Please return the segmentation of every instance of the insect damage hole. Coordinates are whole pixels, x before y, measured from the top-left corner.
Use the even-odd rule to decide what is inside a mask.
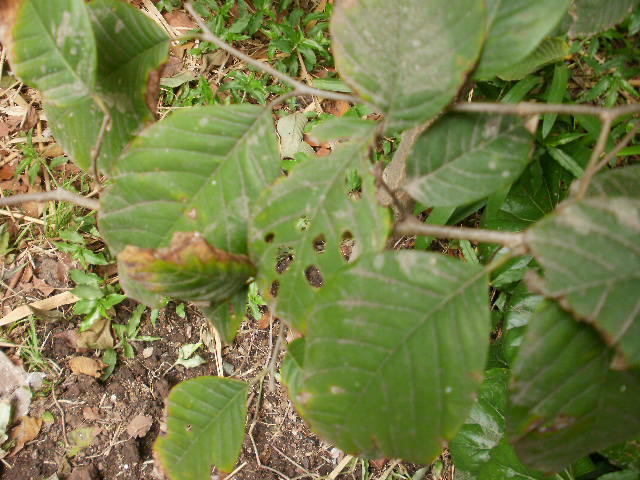
[[[272,232],[269,233],[264,236],[264,241],[267,243],[273,243],[275,236],[276,235]]]
[[[324,253],[326,249],[326,240],[324,235],[320,234],[312,241],[312,245],[314,250],[318,253]]]
[[[346,231],[341,234],[340,249],[340,253],[343,259],[347,262],[349,262],[355,252],[355,241],[353,235],[350,231]]]
[[[283,248],[279,250],[276,259],[275,269],[277,273],[282,274],[287,271],[293,262],[295,258],[295,253],[293,249],[289,248]]]
[[[321,288],[324,284],[324,279],[322,273],[316,265],[309,265],[305,270],[305,277],[310,285],[315,288]]]

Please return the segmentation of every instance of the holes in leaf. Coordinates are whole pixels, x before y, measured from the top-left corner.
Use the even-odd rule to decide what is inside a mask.
[[[361,198],[362,190],[362,178],[356,168],[348,170],[345,178],[345,182],[348,194],[351,199],[357,200]]]
[[[314,265],[309,265],[305,270],[305,276],[308,282],[312,287],[319,288],[324,285],[324,280],[323,276],[318,267]]]
[[[293,249],[289,248],[281,248],[276,257],[276,264],[275,269],[277,273],[282,274],[288,269],[293,262],[295,257],[295,253]]]
[[[276,298],[278,295],[280,284],[278,280],[274,280],[271,285],[270,289],[270,293],[273,298]]]
[[[313,241],[313,249],[318,253],[324,253],[324,252],[326,248],[326,242],[325,237],[323,234],[319,234]]]
[[[303,216],[296,220],[294,227],[298,232],[302,232],[306,231],[309,227],[310,225],[310,221],[308,217],[304,216]]]
[[[267,243],[271,243],[274,241],[275,235],[273,232],[271,232],[266,235],[265,234],[264,241]]]
[[[355,247],[355,241],[353,235],[350,231],[344,231],[341,237],[340,246],[340,253],[342,257],[345,261],[349,262],[354,253]]]

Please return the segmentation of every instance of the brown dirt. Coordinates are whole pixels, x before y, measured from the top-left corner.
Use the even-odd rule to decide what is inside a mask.
[[[55,386],[55,397],[46,389],[36,394],[29,414],[39,418],[46,410],[54,415],[55,421],[50,424],[44,423],[40,434],[14,457],[5,458],[6,463],[0,466],[0,480],[40,480],[57,474],[58,478],[74,480],[122,479],[141,480],[162,478],[153,461],[153,443],[162,429],[164,401],[172,386],[184,380],[200,375],[216,375],[214,354],[205,350],[198,351],[209,362],[197,368],[172,367],[181,344],[198,342],[208,329],[206,321],[192,307],[187,309],[187,319],[176,316],[174,305],[170,304],[161,314],[154,328],[146,317],[140,334],[161,336],[164,340],[136,345],[136,357],[132,359],[119,358],[117,367],[109,379],[101,381],[85,375],[73,375],[68,366],[69,359],[77,355],[64,334],[77,328],[76,322],[41,323],[38,329],[39,338],[46,339],[42,354],[52,366],[51,379]],[[267,378],[262,385],[262,396],[259,383],[252,392],[246,436],[238,466],[242,468],[232,477],[241,480],[277,480],[297,478],[317,478],[328,475],[343,457],[343,453],[323,442],[310,431],[295,411],[283,387],[276,380],[272,392]],[[248,380],[267,363],[276,341],[277,323],[261,330],[254,319],[243,326],[233,347],[224,347],[222,358],[224,369],[236,378]],[[74,456],[66,455],[65,439],[77,428],[96,427],[100,429],[92,445]],[[127,426],[136,415],[149,416],[153,422],[148,433],[141,438],[132,438],[127,432]],[[361,479],[361,465],[357,465],[357,470],[350,473],[353,467],[346,467],[338,479]],[[118,322],[125,322],[133,308],[131,303],[118,308]],[[370,466],[371,478],[376,478],[385,468],[384,463]],[[142,349],[151,346],[154,350],[144,359]],[[406,465],[407,472],[413,472],[415,467]],[[222,479],[221,475],[214,473],[211,478]]]

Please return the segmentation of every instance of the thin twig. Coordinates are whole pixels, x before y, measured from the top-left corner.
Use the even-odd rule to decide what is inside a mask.
[[[0,206],[9,206],[22,204],[28,202],[66,201],[91,210],[98,210],[100,205],[97,200],[87,198],[64,189],[59,188],[48,192],[31,193],[14,195],[13,196],[0,199]]]
[[[61,417],[61,426],[63,434],[63,439],[65,443],[65,446],[68,450],[69,444],[66,429],[66,421],[64,411],[60,405],[57,399],[55,394],[55,390],[56,386],[54,385],[51,391],[53,401],[55,405],[58,409],[60,413]]]
[[[600,161],[600,158],[605,150],[606,146],[611,130],[613,119],[608,116],[603,116],[602,121],[601,130],[596,144],[584,173],[578,183],[578,187],[576,195],[577,200],[583,198],[586,193],[591,180],[597,171],[597,167]]]
[[[596,173],[610,162],[614,158],[618,155],[618,153],[630,143],[634,138],[640,130],[640,122],[636,122],[634,126],[616,146],[612,151],[608,153],[596,167]]]
[[[383,192],[384,191],[397,211],[398,220],[401,221],[407,216],[407,212],[397,195],[397,192],[391,188],[383,178],[382,168],[382,164],[379,163],[374,166],[373,172],[376,180],[376,186],[379,190],[381,187]]]
[[[404,235],[424,235],[442,238],[467,240],[482,243],[490,243],[502,245],[522,253],[525,251],[524,235],[522,233],[508,232],[462,227],[456,227],[425,224],[412,217],[410,217],[396,225],[395,230],[398,233]]]
[[[204,33],[195,36],[203,40],[212,43],[233,55],[247,64],[252,66],[269,74],[285,83],[293,86],[299,94],[305,95],[316,96],[329,99],[346,101],[352,103],[363,103],[363,99],[349,95],[314,88],[310,87],[279,71],[270,65],[255,59],[235,48],[212,33],[201,16],[195,10],[189,1],[184,5]]]
[[[611,108],[606,108],[588,105],[554,104],[550,104],[527,102],[515,103],[517,104],[474,102],[466,102],[453,105],[450,110],[455,112],[478,113],[491,113],[507,115],[519,115],[526,116],[550,113],[577,115],[585,115],[596,116],[604,120],[607,117],[613,120],[621,116],[640,113],[640,104],[635,104],[619,106]]]
[[[274,392],[275,388],[274,382],[275,370],[276,365],[280,352],[282,345],[284,334],[284,322],[281,321],[280,323],[276,341],[275,345],[271,353],[271,356],[268,362],[267,369],[269,373],[269,382],[268,384],[270,392]]]

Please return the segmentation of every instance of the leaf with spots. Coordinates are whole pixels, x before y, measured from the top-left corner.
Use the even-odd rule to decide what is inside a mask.
[[[250,240],[251,255],[258,268],[258,283],[263,296],[275,314],[301,331],[306,331],[305,312],[327,277],[363,252],[384,249],[390,225],[389,212],[377,205],[373,177],[370,172],[369,149],[373,141],[373,126],[365,134],[337,147],[329,157],[311,159],[295,167],[288,177],[281,179],[263,193],[255,211],[251,227]],[[354,170],[362,179],[361,190],[349,192],[347,177]]]
[[[120,159],[112,186],[101,199],[100,229],[112,251],[118,255],[127,245],[154,249],[168,246],[175,232],[197,232],[211,245],[227,252],[242,255],[247,253],[247,223],[250,205],[255,202],[260,192],[280,174],[280,155],[270,111],[252,105],[201,107],[175,113],[144,131]],[[128,275],[126,289],[142,301],[154,301],[157,305],[157,297]]]
[[[168,399],[167,434],[159,437],[154,447],[163,469],[171,480],[208,480],[211,476],[211,467],[215,466],[223,472],[231,472],[240,454],[244,433],[244,426],[246,421],[248,384],[237,380],[208,376],[202,376],[181,383],[172,389]]]
[[[92,151],[98,139],[104,116],[102,108],[106,108],[111,116],[111,127],[106,131],[98,160],[99,168],[106,173],[111,173],[116,160],[124,148],[145,125],[153,122],[159,77],[157,70],[168,56],[169,40],[163,30],[138,9],[119,0],[95,0],[88,4],[91,25],[97,46],[97,82],[90,94],[76,100],[66,107],[47,101],[44,105],[48,120],[56,139],[77,165],[85,169],[90,169]]]
[[[576,321],[555,304],[549,302],[542,305],[531,320],[522,346],[513,369],[513,380],[507,417],[508,434],[520,458],[528,465],[547,472],[558,471],[583,456],[610,446],[636,438],[640,429],[640,374],[636,371],[618,371],[611,368],[616,353],[604,343],[596,331],[590,326]]]
[[[481,80],[487,80],[506,71],[523,60],[536,49],[546,36],[550,34],[565,14],[572,0],[487,0],[488,24],[488,33],[481,58],[474,74],[475,78]]]
[[[297,387],[296,406],[314,430],[346,452],[376,458],[399,458],[418,463],[431,463],[461,427],[474,402],[475,395],[481,385],[489,341],[488,277],[482,267],[435,254],[415,251],[388,252],[367,254],[327,279],[327,283],[307,312],[308,331],[301,382]]]
[[[15,74],[27,83],[39,89],[50,104],[62,107],[68,107],[75,102],[92,94],[95,90],[97,67],[97,57],[96,42],[92,34],[92,30],[89,9],[84,0],[22,0],[15,12],[15,24],[5,26],[11,32],[7,37],[12,44],[10,59]]]
[[[389,128],[393,130],[405,129],[425,122],[436,115],[453,100],[479,56],[485,32],[485,8],[483,0],[469,0],[459,3],[446,0],[403,0],[399,1],[377,0],[352,0],[338,3],[332,18],[331,29],[336,66],[342,78],[361,96],[378,107],[386,115]]]
[[[246,255],[232,254],[212,246],[199,234],[180,232],[175,232],[170,246],[156,249],[147,249],[128,245],[119,255],[120,265],[127,273],[128,277],[140,283],[149,291],[166,296],[188,301],[199,302],[215,305],[227,300],[234,294],[246,287],[249,278],[255,275],[255,268]]]
[[[620,351],[619,365],[640,366],[640,298],[630,292],[640,292],[640,199],[625,197],[594,197],[579,201],[565,204],[562,209],[544,218],[525,233],[525,240],[531,251],[544,270],[541,288],[545,295],[558,299],[564,308],[574,313],[578,318],[594,325],[607,343]]]
[[[515,117],[480,114],[451,114],[442,118],[419,138],[408,160],[407,169],[407,183],[404,188],[414,199],[428,206],[458,206],[467,204],[485,197],[516,180],[528,163],[532,142],[532,136],[525,128],[523,120]]]

